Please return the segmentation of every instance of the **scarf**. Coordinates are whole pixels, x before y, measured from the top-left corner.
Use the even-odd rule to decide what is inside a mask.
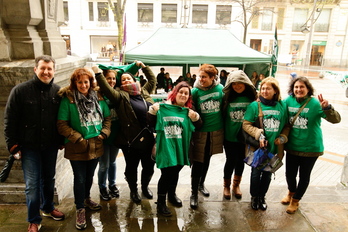
[[[220,78],[218,77],[216,77],[213,81],[212,85],[208,87],[204,87],[201,85],[199,79],[200,81],[200,77],[198,77],[194,83],[194,86],[193,87],[200,89],[205,91],[211,89],[220,84]]]
[[[88,95],[86,96],[85,96],[78,91],[76,89],[74,92],[74,97],[75,103],[77,107],[81,124],[85,127],[87,127],[90,125],[96,126],[95,123],[103,120],[103,116],[98,100],[97,94],[95,90],[90,91]]]
[[[259,96],[260,101],[265,105],[271,106],[275,106],[277,103],[277,101],[276,101],[272,99],[273,100],[268,100],[261,96]]]
[[[129,93],[129,94],[133,96],[138,95],[142,94],[141,93],[141,87],[139,82],[137,82],[139,81],[123,85],[120,86],[120,89],[125,91]]]

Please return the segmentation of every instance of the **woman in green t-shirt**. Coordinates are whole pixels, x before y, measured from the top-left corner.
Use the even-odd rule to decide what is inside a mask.
[[[339,113],[333,109],[326,99],[323,98],[321,94],[318,95],[318,99],[312,97],[314,93],[314,88],[306,77],[300,76],[291,81],[288,91],[289,95],[285,100],[289,117],[289,122],[291,122],[298,111],[307,101],[307,103],[293,124],[293,125],[288,136],[288,141],[285,145],[286,155],[286,178],[289,191],[286,197],[281,200],[281,204],[290,204],[287,208],[286,212],[291,214],[296,212],[299,205],[299,201],[303,196],[306,191],[310,181],[311,172],[318,157],[322,155],[324,150],[321,126],[321,117],[332,123],[339,123],[341,119]],[[297,182],[296,177],[299,172],[299,181]]]
[[[200,115],[203,121],[203,126],[198,130],[193,133],[193,146],[191,156],[190,158],[192,163],[191,176],[191,183],[192,193],[190,199],[190,207],[194,209],[198,208],[198,190],[207,198],[210,194],[204,185],[205,180],[209,166],[211,155],[223,152],[223,135],[224,137],[223,129],[222,110],[223,86],[219,82],[217,75],[217,70],[215,66],[208,64],[203,64],[199,69],[199,78],[195,82],[194,87],[192,90],[192,99],[197,111]]]
[[[99,210],[103,207],[90,199],[90,190],[92,186],[94,173],[98,162],[98,158],[103,155],[103,140],[107,138],[110,134],[110,129],[111,121],[109,108],[101,95],[95,89],[96,84],[94,80],[93,72],[86,68],[78,68],[72,74],[70,80],[70,86],[60,89],[59,94],[63,97],[59,107],[57,126],[59,133],[65,137],[65,144],[64,157],[69,159],[74,175],[74,194],[76,209],[76,229],[83,229],[87,227],[85,215],[85,207],[94,210]]]
[[[275,140],[279,137],[280,133],[283,128],[286,121],[286,109],[285,105],[281,100],[280,90],[278,81],[272,77],[268,77],[263,80],[260,85],[260,95],[259,97],[260,105],[263,115],[263,129],[254,126],[253,123],[258,120],[259,110],[259,103],[256,101],[252,102],[247,108],[247,110],[244,116],[243,127],[245,131],[256,139],[260,141],[260,147],[266,147],[268,151],[274,154],[278,154],[278,148],[275,144]],[[250,183],[251,205],[252,209],[258,210],[256,209],[267,210],[267,205],[265,201],[265,196],[268,190],[271,180],[272,172],[263,171],[253,167],[252,168]]]
[[[158,191],[157,212],[162,215],[167,216],[171,216],[172,215],[166,204],[166,197],[168,194],[168,200],[173,206],[182,207],[182,201],[176,196],[176,188],[178,181],[180,171],[184,165],[190,165],[188,155],[191,137],[193,130],[202,124],[199,114],[191,109],[192,107],[192,98],[190,89],[190,85],[186,82],[182,81],[169,93],[167,101],[163,104],[156,103],[150,107],[150,109],[147,115],[149,125],[155,126],[157,134],[156,139],[156,165],[161,171],[161,176],[158,182]]]
[[[232,190],[236,198],[240,199],[242,195],[239,187],[244,169],[245,148],[245,144],[238,141],[237,136],[238,132],[241,128],[245,112],[247,107],[252,101],[256,100],[257,94],[254,86],[246,74],[241,69],[230,73],[227,79],[226,84],[223,90],[225,94],[223,98],[223,112],[225,133],[224,144],[226,159],[224,170],[224,190],[223,194],[225,199],[231,199],[231,194],[230,187],[232,174],[234,170],[233,186]]]

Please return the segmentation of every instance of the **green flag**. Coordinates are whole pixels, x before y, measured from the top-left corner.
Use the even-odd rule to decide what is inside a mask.
[[[278,52],[278,48],[277,31],[277,27],[275,27],[275,31],[273,48],[272,61],[272,70],[271,74],[274,78],[275,76],[275,74],[277,70],[277,62]]]

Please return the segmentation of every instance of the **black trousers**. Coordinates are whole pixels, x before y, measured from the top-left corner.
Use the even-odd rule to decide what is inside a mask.
[[[233,171],[235,172],[234,174],[238,176],[242,176],[244,169],[244,161],[243,161],[245,157],[245,144],[244,144],[237,142],[232,142],[225,140],[224,142],[224,146],[226,158],[226,160],[224,168],[224,179],[231,179]]]
[[[191,172],[191,177],[194,178],[200,178],[200,183],[203,184],[205,180],[206,176],[210,163],[211,156],[210,147],[210,133],[208,133],[205,145],[204,154],[204,161],[203,163],[195,161],[192,163]]]
[[[155,162],[151,159],[151,150],[147,151],[136,149],[129,148],[128,146],[123,146],[121,148],[124,154],[126,165],[125,171],[124,173],[129,186],[131,191],[136,191],[137,189],[137,179],[138,174],[137,172],[140,161],[142,166],[141,181],[143,183],[148,184],[154,172],[154,166]]]
[[[158,182],[158,194],[167,194],[169,189],[172,187],[175,190],[176,187],[178,182],[179,177],[179,173],[183,167],[182,165],[178,165],[176,166],[168,167],[160,169],[161,171],[161,176]]]
[[[294,196],[292,197],[295,199],[301,199],[305,193],[307,189],[310,182],[310,176],[313,168],[318,157],[303,157],[294,155],[288,152],[286,154],[286,178],[288,186],[288,190],[291,192],[295,192]],[[298,184],[296,178],[298,173],[299,173],[299,179]]]

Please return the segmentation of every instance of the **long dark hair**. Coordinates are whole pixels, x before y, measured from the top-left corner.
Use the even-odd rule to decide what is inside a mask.
[[[177,84],[174,88],[168,95],[167,99],[170,100],[173,104],[176,103],[176,97],[178,93],[181,88],[186,87],[189,89],[189,97],[186,103],[185,104],[186,107],[191,108],[192,108],[192,98],[190,85],[185,81],[181,81],[181,82]]]

